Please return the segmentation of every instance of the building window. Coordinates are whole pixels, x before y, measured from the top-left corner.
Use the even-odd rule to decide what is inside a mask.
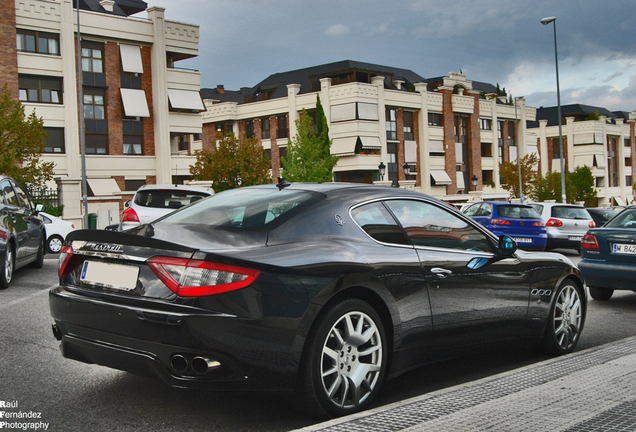
[[[253,121],[250,120],[245,122],[245,138],[252,138],[255,136],[254,131],[253,125]]]
[[[617,156],[618,146],[618,137],[608,136],[607,146],[608,158],[608,165],[610,176],[609,180],[610,184],[609,187],[615,187],[619,186],[618,181],[618,160]]]
[[[82,42],[82,59],[83,83],[86,85],[90,85],[105,86],[105,76],[103,64],[103,44],[92,42]]]
[[[141,76],[137,73],[121,72],[121,88],[141,89]]]
[[[499,121],[497,122],[498,132],[498,145],[499,147],[503,147],[503,121]]]
[[[428,125],[431,126],[443,126],[443,115],[440,113],[435,113],[429,112],[428,115]]]
[[[97,88],[86,88],[84,91],[84,110],[86,154],[108,154],[108,128],[105,109],[105,90]]]
[[[625,147],[629,147],[631,146],[630,141],[630,139],[629,138],[625,138],[624,141],[624,145]]]
[[[59,55],[59,34],[48,33],[42,32],[25,30],[16,28],[17,50],[21,52],[27,52],[54,55]]]
[[[468,121],[467,117],[456,115],[455,118],[454,130],[455,136],[455,143],[461,143],[466,144],[468,141]]]
[[[492,130],[492,120],[490,119],[485,118],[481,118],[479,119],[480,123],[480,130]]]
[[[44,127],[44,130],[48,135],[44,142],[44,153],[61,154],[65,153],[64,128]]]
[[[392,181],[392,186],[398,187],[398,174],[397,151],[397,143],[387,143],[387,162],[388,160],[387,169],[388,180]]]
[[[482,170],[482,181],[483,185],[489,185],[494,187],[494,183],[493,170]]]
[[[62,79],[53,77],[44,77],[28,75],[19,75],[19,100],[25,102],[34,102],[58,104],[62,104]]]
[[[404,140],[414,141],[413,126],[413,112],[408,111],[404,111],[404,121],[404,127],[403,125],[404,133]]]
[[[481,157],[492,157],[492,144],[490,143],[481,143]]]
[[[265,118],[261,120],[262,132],[262,139],[269,139],[270,137],[270,122],[269,118]]]
[[[217,124],[217,132],[223,134],[223,136],[227,136],[231,134],[233,134],[233,124],[231,123],[221,123]]]
[[[135,191],[146,184],[146,180],[138,179],[140,180],[130,180],[126,179],[125,182],[125,190],[128,191]]]
[[[397,131],[396,110],[394,109],[386,109],[386,132],[387,140],[397,140]]]
[[[277,138],[288,138],[287,118],[286,114],[282,116],[278,116],[278,121]]]
[[[513,121],[508,121],[508,138],[509,146],[516,146],[516,131],[515,122]]]
[[[189,149],[189,136],[186,134],[182,134],[178,136],[178,150],[181,151],[188,151]]]
[[[197,133],[193,134],[193,141],[201,141],[202,139],[202,133]]]
[[[122,120],[123,140],[123,153],[127,155],[143,155],[143,123],[139,117],[135,117],[133,118],[125,118]]]

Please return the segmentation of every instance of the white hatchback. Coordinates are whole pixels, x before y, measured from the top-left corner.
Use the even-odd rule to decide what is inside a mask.
[[[579,205],[556,203],[542,203],[529,203],[541,216],[546,225],[546,229],[548,237],[546,246],[546,250],[555,248],[574,249],[580,252],[582,238],[590,228],[595,228],[595,222],[585,208]]]
[[[199,186],[177,185],[171,184],[169,185],[145,185],[138,189],[132,200],[126,203],[126,208],[123,212],[119,229],[124,230],[128,229],[151,222],[184,206],[208,197],[214,195],[213,189]]]
[[[45,225],[46,237],[46,248],[49,253],[56,253],[60,252],[66,237],[71,231],[75,230],[74,224],[44,212],[39,213]]]

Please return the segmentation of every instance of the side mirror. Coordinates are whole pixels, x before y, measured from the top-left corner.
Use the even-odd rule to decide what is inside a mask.
[[[130,200],[126,202],[125,201],[124,207],[127,208],[130,206],[131,201]]]
[[[518,247],[516,243],[513,238],[507,235],[500,235],[499,239],[499,243],[498,250],[499,254],[503,256],[512,256],[516,252]]]
[[[45,212],[47,208],[45,204],[37,203],[35,206],[35,213],[36,215],[41,212]]]

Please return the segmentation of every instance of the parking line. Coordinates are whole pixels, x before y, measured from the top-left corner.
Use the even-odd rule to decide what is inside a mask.
[[[0,310],[5,309],[9,307],[27,300],[40,295],[44,293],[46,293],[57,286],[57,284],[54,284],[47,288],[37,291],[37,292],[26,297],[21,298],[17,299],[5,304],[1,305],[0,306]]]

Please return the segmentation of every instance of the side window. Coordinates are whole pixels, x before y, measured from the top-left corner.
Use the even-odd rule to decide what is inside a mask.
[[[5,202],[9,205],[17,207],[19,206],[18,200],[14,190],[13,189],[11,185],[7,180],[6,182],[2,182],[0,185],[2,189],[5,198]]]
[[[394,213],[412,241],[415,245],[451,249],[490,252],[494,252],[486,235],[456,215],[441,208],[425,202],[412,200],[390,200],[385,202],[390,210]]]
[[[475,204],[471,206],[466,210],[465,214],[470,217],[471,216],[476,216],[478,213],[481,204]]]
[[[27,193],[17,184],[13,182],[13,186],[16,192],[20,206],[31,210],[32,206],[29,198]]]
[[[490,216],[492,213],[492,206],[490,205],[491,204],[483,203],[480,208],[477,214],[477,216]]]
[[[410,245],[410,243],[394,219],[381,203],[377,202],[358,207],[352,210],[352,217],[365,232],[374,239],[381,242],[395,244]]]

